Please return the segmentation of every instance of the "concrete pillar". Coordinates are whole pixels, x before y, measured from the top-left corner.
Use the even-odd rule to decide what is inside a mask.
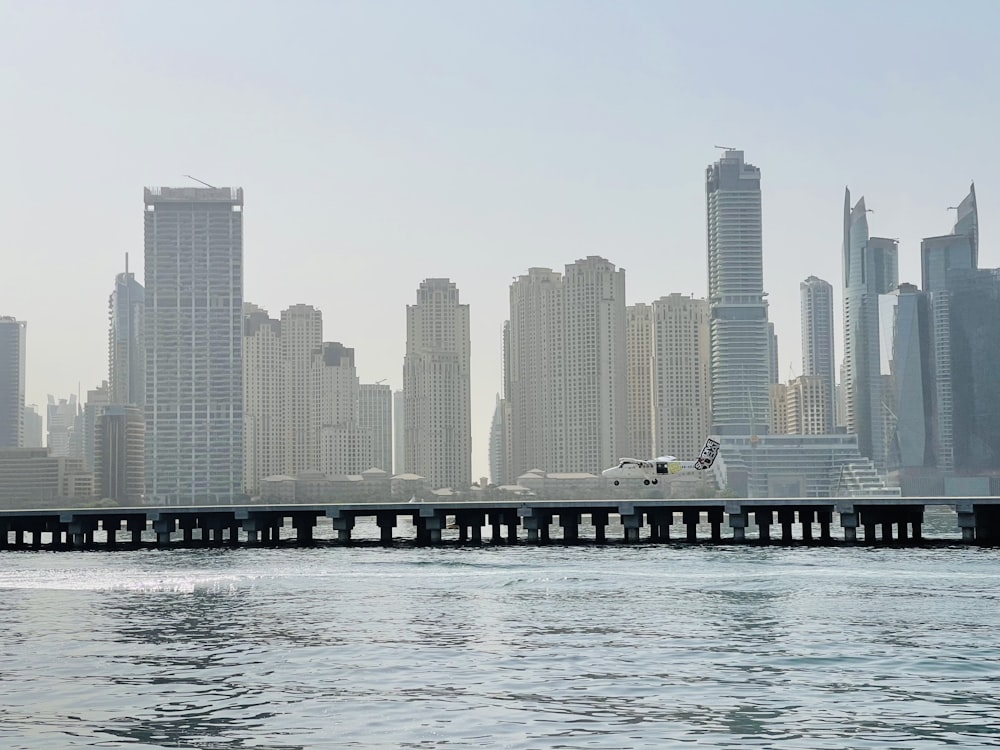
[[[801,525],[802,540],[805,542],[811,542],[813,538],[812,529],[812,525],[814,518],[814,509],[800,508],[798,512],[799,518]]]
[[[697,542],[697,528],[700,518],[700,511],[696,509],[687,509],[683,511],[683,522],[686,527],[686,542]]]
[[[9,546],[9,531],[10,529],[8,521],[4,519],[0,519],[0,549],[7,549]]]
[[[501,513],[494,511],[489,514],[491,530],[491,543],[495,544],[499,544],[503,541],[502,532],[502,517]]]
[[[631,513],[621,513],[620,516],[622,525],[624,529],[624,539],[626,543],[635,543],[639,541],[640,537],[640,531],[642,527],[643,516],[642,511],[633,509]]]
[[[790,508],[782,508],[778,510],[778,521],[782,528],[782,542],[787,544],[793,542],[793,531],[792,527],[795,519],[795,510]]]
[[[474,512],[468,515],[469,528],[471,537],[471,542],[476,545],[482,545],[482,528],[485,522],[485,517],[483,513]]]
[[[748,521],[748,513],[745,512],[729,513],[729,525],[733,531],[733,541],[744,542],[746,538],[745,534]]]
[[[263,524],[261,519],[255,515],[252,516],[248,514],[247,517],[242,519],[241,527],[246,534],[248,545],[258,545],[261,541],[261,528]]]
[[[891,543],[893,539],[892,525],[893,527],[892,520],[883,520],[881,524],[882,530],[882,541],[885,543]]]
[[[376,517],[376,521],[380,531],[380,544],[387,546],[391,545],[393,541],[393,532],[396,522],[395,512],[379,512]]]
[[[829,543],[832,541],[831,534],[832,511],[828,510],[817,510],[816,512],[817,520],[820,525],[820,540],[824,543]]]
[[[607,511],[593,511],[591,514],[591,523],[594,529],[596,543],[601,544],[606,543],[606,528],[608,524],[608,515]]]
[[[113,518],[103,518],[101,524],[106,536],[105,543],[108,548],[114,548],[117,543],[116,535],[121,526],[121,519]]]
[[[332,518],[332,523],[333,527],[337,532],[337,538],[338,542],[347,543],[351,542],[351,533],[355,524],[355,520],[353,516],[349,515],[343,515]],[[438,530],[438,536],[440,539],[440,530]]]
[[[142,541],[141,536],[147,525],[147,520],[145,517],[139,518],[130,516],[126,521],[126,528],[131,534],[131,545],[137,547],[141,545]]]
[[[724,517],[723,508],[709,508],[707,512],[707,516],[711,527],[711,541],[715,543],[721,542],[721,527]]]
[[[176,524],[176,519],[172,518],[158,518],[153,521],[153,528],[156,534],[157,542],[157,546],[162,548],[169,547],[171,538],[171,533],[175,530]]]
[[[292,516],[292,525],[296,532],[296,543],[300,545],[310,545],[313,541],[313,533],[316,521],[316,516],[309,514],[296,514]],[[391,525],[390,527],[390,542],[391,540]]]
[[[417,518],[418,526],[424,530],[422,543],[429,544],[440,544],[442,537],[442,530],[445,525],[445,518],[444,514],[434,508],[429,508],[421,507]]]
[[[754,513],[755,521],[758,526],[759,540],[761,544],[768,544],[770,541],[770,527],[773,522],[773,513],[769,510],[756,510]]]
[[[905,516],[897,521],[897,539],[901,542],[905,542],[909,540],[908,525],[908,521]]]
[[[518,540],[518,535],[519,519],[515,512],[505,511],[505,515],[507,526],[507,540],[508,544],[516,544]]]
[[[535,515],[521,516],[521,522],[527,533],[527,541],[532,544],[537,544],[542,541],[540,531],[545,519]]]
[[[189,546],[193,544],[193,531],[197,523],[197,519],[192,515],[183,515],[178,518],[177,521],[179,527],[183,533],[183,544]]]
[[[962,534],[962,541],[968,543],[976,541],[976,515],[970,503],[967,510],[964,506],[958,506],[958,511],[957,524]]]
[[[569,544],[576,544],[579,540],[579,533],[580,515],[576,513],[559,513],[559,521],[562,531],[563,542]]]
[[[838,506],[839,513],[840,524],[844,531],[844,542],[853,543],[857,541],[857,528],[859,524],[859,520],[858,513],[854,511],[853,506]]]
[[[14,530],[14,543],[15,547],[20,548],[24,546],[24,530],[20,528]]]

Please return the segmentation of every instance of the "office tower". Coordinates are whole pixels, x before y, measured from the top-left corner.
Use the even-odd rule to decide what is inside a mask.
[[[969,270],[978,268],[978,214],[974,184],[968,194],[955,209],[957,213],[956,222],[951,234],[923,239],[921,243],[921,289],[926,292],[936,292],[946,289],[948,271],[961,269]]]
[[[893,239],[870,237],[865,202],[863,196],[852,209],[849,189],[845,191],[843,257],[846,412],[847,431],[858,435],[858,445],[862,454],[872,459],[879,470],[885,471],[886,447],[882,390],[878,297],[898,287],[898,242]]]
[[[802,360],[802,374],[806,376],[817,376],[824,379],[828,403],[824,411],[828,422],[824,428],[825,432],[833,432],[836,412],[834,322],[833,289],[831,284],[814,276],[810,276],[800,283],[800,313]]]
[[[110,389],[108,381],[103,381],[101,385],[87,392],[87,398],[83,406],[81,442],[85,468],[89,471],[96,472],[95,451],[95,443],[98,424],[100,417],[104,410],[110,403]]]
[[[112,404],[105,407],[98,418],[95,433],[95,483],[98,497],[111,499],[124,506],[137,506],[144,503],[145,481],[145,419],[142,409],[135,405]]]
[[[653,456],[653,435],[654,425],[652,375],[653,357],[653,306],[643,303],[626,306],[626,373],[628,430],[629,438],[627,456],[645,459]]]
[[[134,273],[128,271],[128,256],[126,253],[125,272],[116,275],[114,289],[109,299],[109,403],[144,406],[146,389],[144,331],[145,289],[135,278]]]
[[[711,383],[709,373],[709,304],[707,300],[674,293],[654,301],[652,305],[652,346],[651,387],[653,430],[653,455],[674,455],[684,460],[690,460],[698,454],[711,427]]]
[[[447,278],[427,278],[418,287],[416,305],[407,305],[407,338],[403,372],[405,403],[404,430],[405,471],[424,476],[433,488],[449,487],[457,491],[465,491],[471,486],[471,434],[469,305],[459,303],[459,289]]]
[[[774,384],[780,382],[779,362],[778,339],[773,322],[768,322],[768,346],[769,368],[769,383]]]
[[[509,458],[510,454],[508,448],[510,412],[508,402],[497,393],[494,412],[491,422],[488,451],[490,478],[491,483],[498,486],[513,483],[510,478]]]
[[[954,471],[966,475],[990,475],[1000,471],[1000,341],[1000,269],[956,269],[948,272],[947,336],[941,336],[944,321],[936,320],[936,340],[945,339],[951,347],[950,375],[953,419],[952,426]]]
[[[708,167],[706,177],[709,288],[713,433],[720,435],[750,435],[767,433],[768,423],[770,368],[767,311],[763,285],[760,169],[744,162],[743,151],[726,150],[722,158]]]
[[[511,456],[510,477],[512,481],[535,467],[551,472],[568,471],[566,436],[566,395],[564,294],[561,274],[546,268],[530,268],[527,274],[517,277],[510,286],[510,318],[505,327],[505,390],[509,391],[511,423]]]
[[[249,303],[244,303],[244,425],[245,439],[244,486],[247,493],[254,497],[260,490],[260,481],[266,477],[285,474],[286,453],[284,364],[282,357],[282,327],[280,321],[269,317],[267,311]]]
[[[394,444],[393,467],[392,474],[401,474],[405,472],[404,464],[405,456],[405,432],[404,428],[405,412],[405,399],[403,390],[398,390],[393,392],[393,438]]]
[[[57,402],[54,396],[50,394],[48,398],[46,418],[47,438],[47,446],[51,455],[57,457],[83,458],[82,453],[82,444],[77,451],[79,441],[77,439],[76,421],[79,409],[76,394],[71,394],[68,399],[61,399]]]
[[[601,257],[589,256],[566,266],[564,278],[565,330],[564,342],[566,467],[563,471],[598,473],[618,460],[628,443],[625,340],[625,271]]]
[[[281,312],[281,334],[284,375],[284,409],[286,452],[284,473],[294,476],[304,471],[315,471],[319,469],[319,448],[318,439],[320,426],[318,422],[312,382],[314,353],[322,346],[323,327],[321,311],[309,305],[296,304]]]
[[[829,396],[829,381],[821,375],[802,375],[789,381],[785,395],[785,417],[783,427],[780,431],[785,434],[810,435],[830,434],[832,419],[828,410],[832,407],[832,401]]]
[[[241,188],[146,188],[145,193],[145,296],[147,497],[155,505],[233,503],[243,497],[243,296],[243,192]]]
[[[25,369],[26,343],[26,323],[9,316],[0,316],[0,448],[15,448],[24,446]]]
[[[359,401],[358,412],[358,424],[361,430],[371,433],[372,451],[372,464],[369,468],[377,468],[391,474],[393,465],[392,414],[393,400],[391,386],[378,382],[373,384],[360,384],[358,392]]]
[[[39,448],[44,446],[43,418],[36,405],[26,405],[23,411],[24,417],[24,438],[23,447],[30,448]]]

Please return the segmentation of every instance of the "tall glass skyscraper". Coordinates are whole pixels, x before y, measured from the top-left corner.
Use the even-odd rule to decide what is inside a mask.
[[[820,376],[825,384],[827,408],[825,429],[827,433],[833,432],[835,408],[835,363],[833,289],[830,283],[815,276],[811,276],[800,283],[802,370],[804,376]]]
[[[879,296],[898,288],[898,244],[897,240],[869,236],[866,205],[863,196],[852,209],[849,189],[845,189],[843,249],[844,318],[847,430],[858,435],[859,449],[863,455],[872,459],[880,470],[885,471],[886,461],[885,406],[883,402],[882,389],[879,323]]]
[[[125,271],[116,276],[114,289],[109,300],[109,366],[110,404],[143,406],[145,401],[145,367],[144,324],[143,320],[145,305],[144,288],[128,269],[128,258],[126,254]]]
[[[744,162],[743,151],[726,150],[722,158],[708,167],[706,177],[712,404],[712,432],[718,435],[759,435],[768,433],[770,369],[767,305],[763,285],[760,169]]]
[[[160,505],[232,503],[242,498],[243,470],[243,340],[242,325],[243,281],[243,192],[241,188],[146,188],[145,193],[145,303],[147,494],[149,502]]]

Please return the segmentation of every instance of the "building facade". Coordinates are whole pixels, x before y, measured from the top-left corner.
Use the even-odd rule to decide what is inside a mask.
[[[709,309],[709,301],[674,293],[660,298],[652,303],[651,393],[653,431],[652,456],[673,455],[685,460],[691,460],[697,456],[711,427],[711,405]]]
[[[823,427],[823,432],[830,433],[834,431],[836,415],[835,401],[836,397],[834,319],[833,287],[830,283],[815,276],[811,276],[800,283],[800,308],[802,363],[802,375],[807,376],[814,376],[822,378],[826,384],[825,388],[828,401],[824,411],[827,422]]]
[[[109,405],[101,413],[97,423],[95,437],[95,478],[96,492],[99,497],[112,499],[122,506],[137,506],[145,503],[145,418],[141,408],[134,405]]]
[[[109,299],[109,398],[111,403],[124,405],[131,404],[144,407],[146,382],[146,356],[144,338],[145,289],[136,279],[134,273],[128,271],[128,259],[126,254],[126,270],[115,277],[114,289]]]
[[[407,472],[425,477],[433,488],[450,488],[463,492],[471,486],[471,422],[469,305],[460,303],[458,287],[447,278],[428,278],[418,287],[416,304],[407,306],[407,333],[403,372],[405,406],[404,423],[404,467]]]
[[[368,468],[376,468],[391,474],[393,469],[393,442],[392,423],[393,399],[391,386],[383,383],[366,384],[362,383],[359,387],[358,421],[360,429],[371,433],[372,455],[372,463]]]
[[[25,372],[26,342],[26,323],[9,316],[1,316],[0,321],[0,448],[16,448],[24,446]]]
[[[233,503],[243,498],[243,461],[243,192],[241,188],[146,188],[145,193],[145,295],[147,498],[156,505]]]
[[[653,306],[645,303],[626,306],[626,380],[627,394],[628,446],[625,455],[647,460],[654,455],[653,440],[654,425],[653,392],[653,341]]]
[[[318,420],[318,410],[313,380],[316,373],[314,362],[315,353],[321,348],[323,340],[322,312],[310,305],[296,304],[281,312],[281,337],[283,369],[284,417],[286,455],[284,473],[293,476],[305,471],[319,470],[319,433],[321,424]]]
[[[244,489],[250,496],[259,495],[261,479],[285,473],[287,445],[285,425],[285,387],[281,321],[270,317],[267,311],[249,303],[244,303],[244,430],[245,434]]]
[[[866,205],[863,196],[852,209],[850,191],[845,190],[843,255],[846,424],[848,432],[857,434],[860,453],[872,459],[880,472],[886,469],[887,443],[884,428],[886,414],[883,402],[881,370],[881,355],[878,298],[898,287],[898,244],[896,240],[869,236]]]
[[[766,300],[763,285],[760,169],[745,162],[743,151],[726,150],[722,158],[708,167],[706,175],[709,297],[713,433],[720,435],[744,435],[765,434],[768,428],[769,389],[771,368]]]

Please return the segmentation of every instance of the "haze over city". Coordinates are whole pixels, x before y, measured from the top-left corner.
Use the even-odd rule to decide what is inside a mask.
[[[252,3],[86,4],[0,3],[0,79],[8,115],[0,123],[8,179],[0,189],[5,264],[0,280],[0,313],[28,321],[27,404],[96,387],[107,375],[107,299],[126,254],[141,279],[143,186],[198,186],[184,175],[245,190],[244,298],[276,313],[298,302],[323,310],[325,339],[355,348],[359,379],[401,387],[406,308],[423,278],[450,277],[471,309],[473,477],[487,474],[486,441],[501,374],[501,335],[511,278],[540,265],[559,271],[578,258],[599,254],[627,271],[627,302],[648,302],[672,292],[706,295],[704,168],[727,146],[743,150],[762,173],[765,288],[778,337],[780,378],[800,372],[798,283],[812,274],[832,282],[840,312],[844,185],[866,197],[872,234],[900,239],[899,281],[919,282],[919,238],[947,233],[955,220],[950,211],[975,179],[980,215],[980,267],[1000,266],[991,238],[997,219],[997,153],[991,148],[997,106],[994,4],[968,2],[946,14],[927,3],[844,3],[817,8],[786,4],[574,3],[293,4]]]

